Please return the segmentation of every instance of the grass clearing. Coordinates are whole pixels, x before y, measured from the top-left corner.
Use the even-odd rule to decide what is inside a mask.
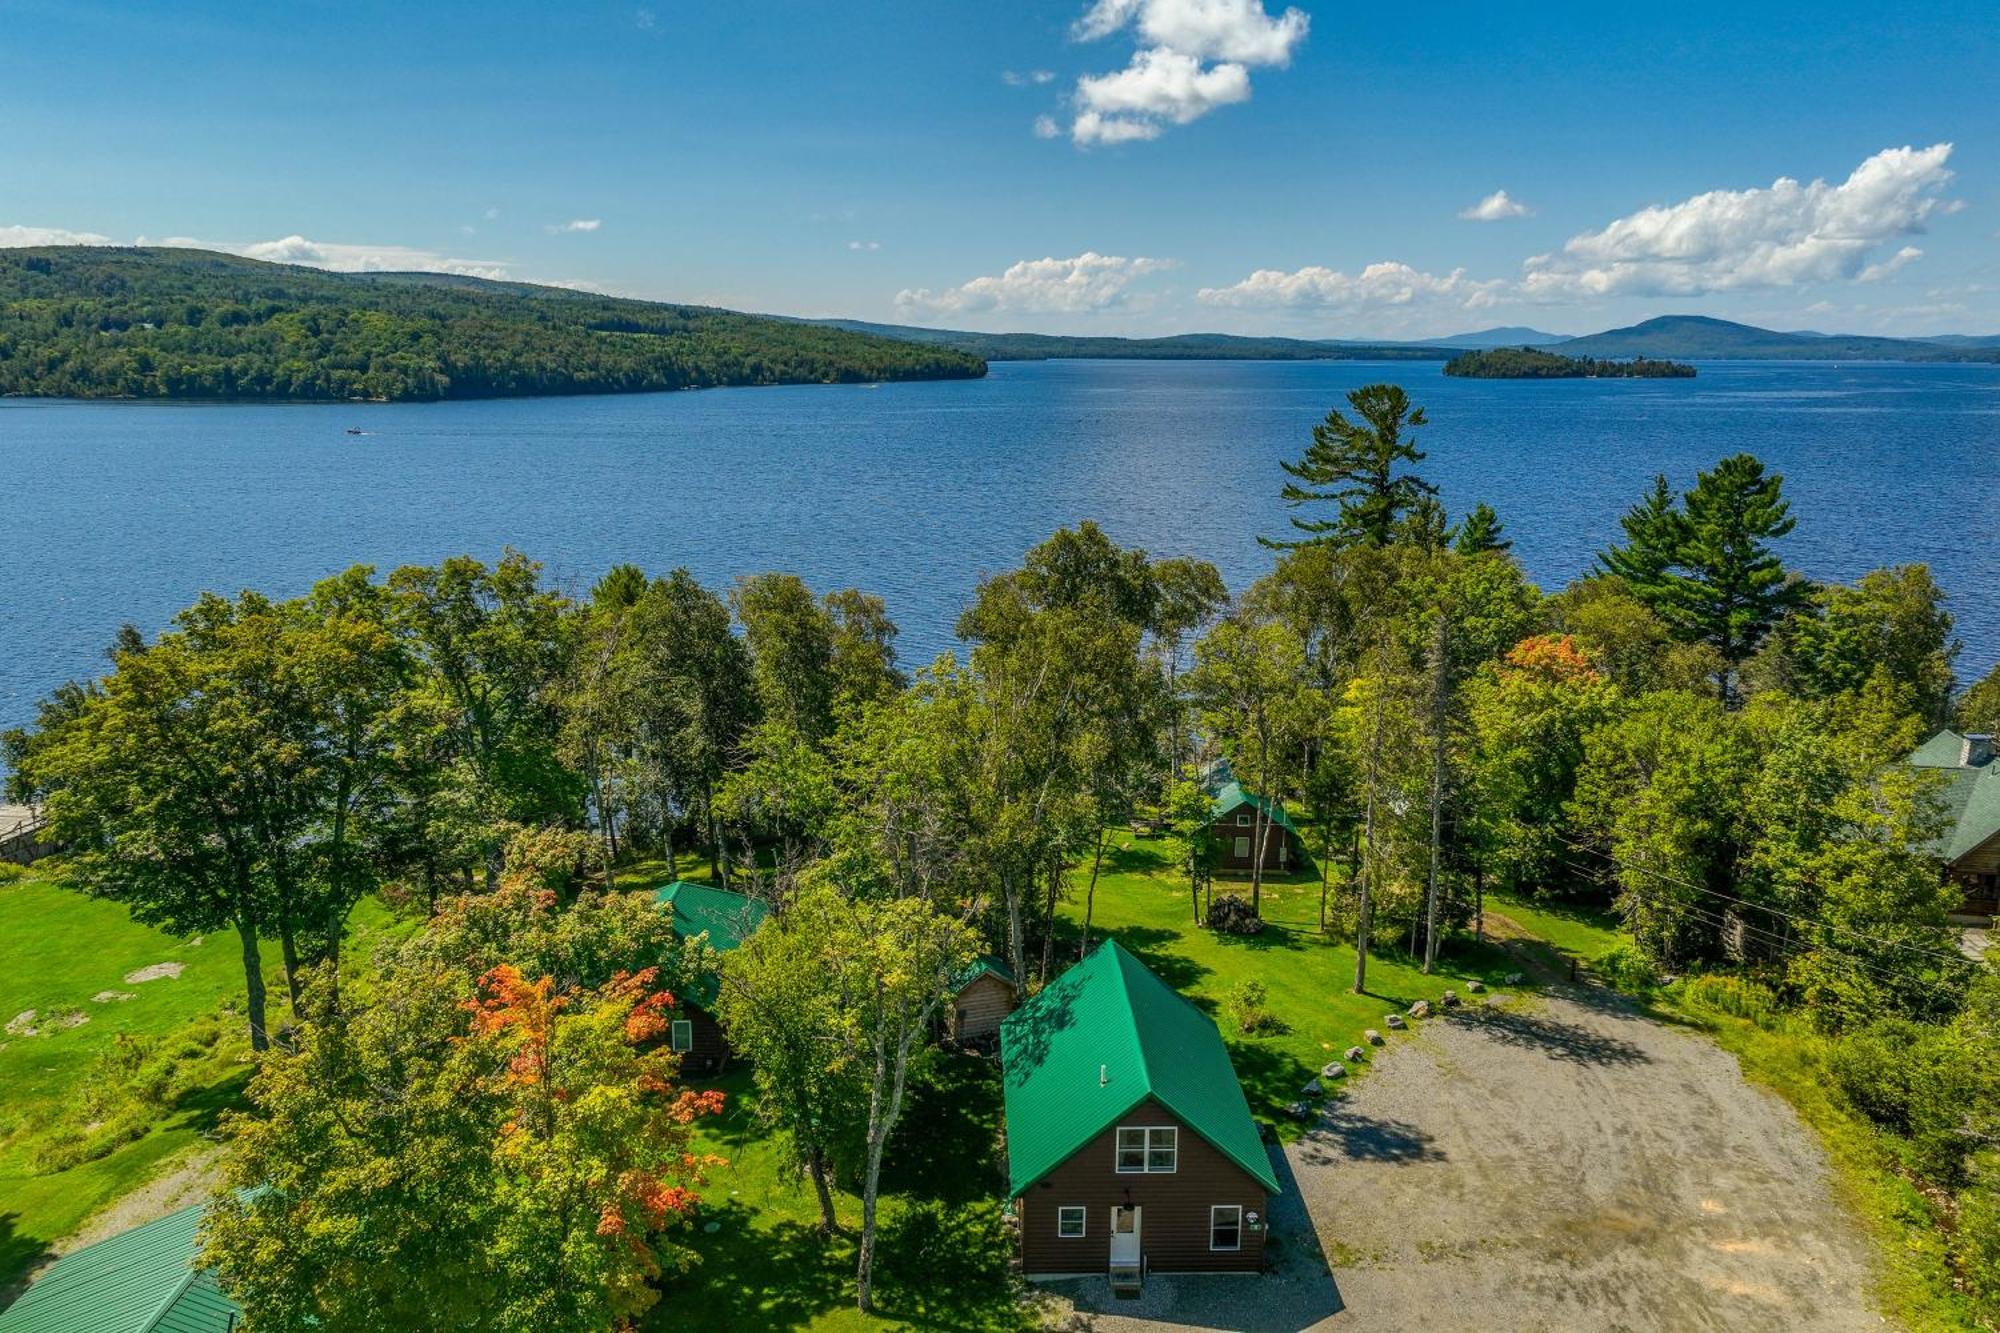
[[[0,1022],[14,1021],[14,1031],[0,1036],[0,1289],[14,1282],[100,1209],[132,1191],[214,1133],[223,1112],[238,1104],[250,1074],[248,1040],[241,1011],[244,982],[234,934],[183,940],[135,922],[123,905],[74,892],[33,875],[0,885]],[[358,957],[388,932],[408,928],[371,899],[355,909],[350,952]],[[263,957],[274,1022],[284,1009],[282,974],[274,945]],[[125,980],[144,969],[173,973],[141,981]]]

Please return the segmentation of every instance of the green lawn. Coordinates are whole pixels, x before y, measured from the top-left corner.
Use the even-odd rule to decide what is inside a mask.
[[[1549,899],[1529,899],[1501,892],[1488,892],[1486,901],[1490,909],[1513,920],[1532,935],[1581,960],[1587,961],[1628,940],[1614,914],[1608,911]]]
[[[244,975],[234,934],[183,941],[132,921],[124,906],[78,894],[36,877],[0,884],[0,1023],[34,1010],[40,1035],[0,1032],[0,1036],[0,1288],[10,1283],[102,1207],[136,1188],[215,1129],[221,1112],[236,1104],[248,1079],[248,1041],[240,1009]],[[354,913],[355,953],[396,922],[372,900]],[[273,948],[264,958],[274,1017],[283,1006],[283,980]],[[182,966],[179,975],[129,984],[126,975],[163,962]]]
[[[1384,1018],[1421,998],[1435,1002],[1447,987],[1466,995],[1465,980],[1475,977],[1490,984],[1519,967],[1502,949],[1456,940],[1442,952],[1437,973],[1425,977],[1393,940],[1378,935],[1367,968],[1367,994],[1353,994],[1356,954],[1350,938],[1331,939],[1318,932],[1319,882],[1308,874],[1263,884],[1260,909],[1267,927],[1255,936],[1225,935],[1194,927],[1186,881],[1169,866],[1164,843],[1120,833],[1111,842],[1098,885],[1092,930],[1095,941],[1108,933],[1218,1022],[1255,1115],[1290,1140],[1302,1128],[1283,1111],[1326,1063],[1362,1041],[1366,1028],[1382,1030],[1390,1048],[1407,1036],[1385,1030]],[[1283,1030],[1253,1037],[1241,1033],[1231,1017],[1227,999],[1240,984],[1261,981]],[[1087,867],[1077,875],[1078,893],[1061,910],[1071,959],[1082,917]],[[1215,892],[1249,892],[1249,885],[1218,881]]]

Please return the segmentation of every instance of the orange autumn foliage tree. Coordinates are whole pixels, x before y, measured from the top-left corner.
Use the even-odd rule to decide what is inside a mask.
[[[508,961],[474,971],[465,966],[466,938],[410,940],[384,960],[379,986],[320,1009],[261,1070],[250,1089],[254,1113],[236,1121],[226,1175],[232,1191],[217,1199],[203,1256],[258,1330],[451,1329],[485,1333],[574,1333],[624,1327],[660,1300],[659,1279],[695,1262],[678,1235],[697,1206],[705,1170],[720,1163],[694,1147],[695,1122],[722,1110],[722,1093],[685,1088],[665,1039],[677,1002],[653,966],[564,978]],[[607,937],[565,940],[564,958],[603,958],[630,952],[620,917],[608,911],[567,927]]]

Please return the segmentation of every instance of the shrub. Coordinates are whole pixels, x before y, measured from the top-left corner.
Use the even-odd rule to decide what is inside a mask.
[[[1727,1015],[1748,1021],[1761,1028],[1772,1030],[1780,1025],[1781,1011],[1778,997],[1768,986],[1734,975],[1717,973],[1697,977],[1688,982],[1682,993],[1684,1001],[1691,1008]]]
[[[1592,970],[1614,989],[1626,992],[1638,992],[1656,984],[1657,976],[1651,963],[1631,944],[1621,943],[1595,957],[1590,964]]]
[[[1827,1062],[1835,1085],[1848,1102],[1878,1125],[1903,1138],[1902,1154],[1909,1168],[1927,1179],[1953,1187],[1964,1178],[1966,1153],[1973,1146],[1964,1131],[1964,1113],[1976,1096],[1976,1075],[1963,1046],[1952,1031],[1899,1019],[1882,1019],[1834,1043]]]
[[[12,862],[0,862],[0,884],[15,882],[26,878],[29,873],[28,867]]]
[[[1961,1195],[1956,1236],[1957,1265],[1968,1290],[1991,1325],[2000,1326],[2000,1149],[1984,1152],[1971,1175],[1972,1182]]]
[[[1229,1000],[1229,1010],[1243,1034],[1250,1035],[1282,1031],[1284,1027],[1277,1016],[1268,1009],[1268,991],[1262,983],[1253,980],[1242,982],[1232,990]]]

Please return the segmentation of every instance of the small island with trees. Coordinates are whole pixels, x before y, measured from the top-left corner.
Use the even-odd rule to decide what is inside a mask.
[[[1525,346],[1476,350],[1460,354],[1445,363],[1444,374],[1457,377],[1499,379],[1582,378],[1694,378],[1696,368],[1685,363],[1641,357],[1622,360],[1566,356],[1536,348]]]

